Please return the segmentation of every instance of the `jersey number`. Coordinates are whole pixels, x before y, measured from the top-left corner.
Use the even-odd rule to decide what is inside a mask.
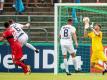
[[[19,27],[14,26],[14,29],[18,32],[22,31],[18,28]]]
[[[68,37],[68,29],[64,29],[64,37]]]

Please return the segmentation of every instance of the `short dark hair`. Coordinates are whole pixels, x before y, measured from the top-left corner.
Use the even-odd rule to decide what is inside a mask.
[[[9,22],[5,22],[4,25],[5,28],[9,28]]]
[[[101,30],[101,25],[99,24],[95,24],[100,27]]]
[[[11,18],[8,22],[10,23],[8,24],[11,24],[15,21],[12,19]]]
[[[72,19],[68,19],[68,22],[72,22]]]

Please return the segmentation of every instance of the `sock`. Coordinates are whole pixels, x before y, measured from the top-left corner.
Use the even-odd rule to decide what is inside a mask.
[[[27,64],[26,66],[23,62],[19,61],[15,61],[15,64],[21,67],[22,67],[22,68],[25,74],[26,73],[28,72],[27,68]]]
[[[28,43],[26,43],[25,46],[35,51],[37,49],[35,47]]]
[[[75,57],[75,62],[76,66],[75,69],[77,70],[81,70],[81,59],[79,57]]]
[[[94,67],[99,70],[102,70],[103,72],[104,68],[99,66],[100,65],[95,65]]]
[[[76,59],[76,57],[74,57],[73,59],[72,57],[73,63],[75,70],[78,70],[78,63]]]
[[[64,63],[66,72],[69,72],[68,67],[67,59],[64,59]]]
[[[107,64],[105,62],[104,64],[104,68],[106,71],[107,67]]]

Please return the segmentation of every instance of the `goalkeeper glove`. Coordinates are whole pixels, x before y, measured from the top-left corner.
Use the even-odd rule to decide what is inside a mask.
[[[92,22],[92,24],[90,26],[91,29],[93,29],[94,22]]]

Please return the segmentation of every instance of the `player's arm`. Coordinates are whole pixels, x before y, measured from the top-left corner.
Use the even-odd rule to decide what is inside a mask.
[[[93,32],[92,31],[88,33],[88,31],[86,29],[84,32],[84,37],[87,37],[92,38],[93,36]]]
[[[95,29],[91,28],[92,30],[95,34],[95,35],[100,36],[100,32],[95,31]]]
[[[26,24],[22,26],[26,28],[30,27],[30,23],[26,23]]]
[[[90,32],[89,34],[86,28],[84,28],[84,37],[90,37]],[[92,23],[89,27],[91,30],[93,27],[93,23],[94,25],[93,21]]]
[[[3,41],[4,39],[4,37],[0,37],[0,41]]]
[[[96,34],[94,35],[100,36],[100,32],[97,32],[93,27],[93,23],[94,25],[93,21],[92,24],[90,26],[91,30]]]
[[[3,41],[5,38],[5,34],[3,33],[1,33],[0,41]]]
[[[78,41],[77,40],[76,29],[74,28],[71,29],[73,36],[73,38],[75,42],[76,47],[78,47]]]
[[[84,37],[88,37],[88,33],[87,30],[84,30]]]
[[[19,24],[20,27],[22,28],[26,28],[30,27],[30,23],[28,23],[24,25],[23,24]]]
[[[76,47],[78,47],[78,44],[76,32],[73,33],[73,38],[75,42]]]

